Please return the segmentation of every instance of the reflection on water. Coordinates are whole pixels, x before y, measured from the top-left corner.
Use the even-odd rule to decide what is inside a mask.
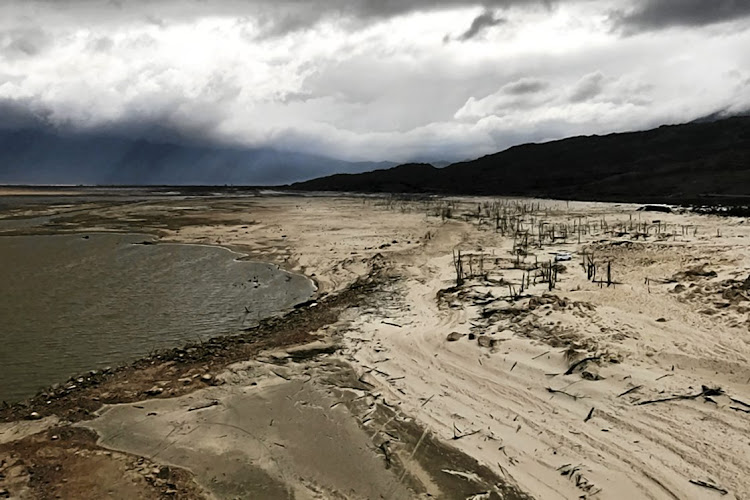
[[[235,261],[236,255],[222,248],[174,244],[140,245],[145,238],[138,235],[92,234],[88,235],[23,236],[0,236],[0,400],[14,401],[32,395],[41,387],[63,381],[73,374],[122,363],[149,354],[152,350],[171,347],[221,334],[231,333],[308,299],[315,288],[305,277],[284,272],[269,264]]]

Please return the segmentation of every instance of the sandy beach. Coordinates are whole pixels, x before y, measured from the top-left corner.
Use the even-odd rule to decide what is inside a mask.
[[[744,219],[693,214],[682,209],[667,213],[638,211],[638,205],[482,198],[428,199],[342,196],[217,196],[148,200],[131,203],[96,201],[75,206],[25,205],[2,215],[16,217],[52,216],[44,225],[8,230],[26,233],[142,230],[167,241],[221,245],[314,279],[319,289],[313,301],[242,335],[166,352],[104,374],[87,375],[71,390],[46,391],[27,403],[0,409],[0,489],[12,498],[90,498],[138,496],[144,498],[450,498],[625,499],[747,498],[750,493],[750,444],[747,433],[750,416],[750,280],[750,230]]]

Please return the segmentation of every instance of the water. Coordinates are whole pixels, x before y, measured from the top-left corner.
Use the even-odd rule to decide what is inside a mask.
[[[149,354],[152,350],[173,347],[222,334],[230,334],[308,299],[314,291],[314,285],[305,277],[284,272],[269,264],[237,261],[237,255],[223,248],[175,244],[135,245],[150,238],[140,235],[92,234],[88,235],[0,236],[0,400],[15,401],[35,394],[40,388],[65,380],[71,375],[127,362]]]

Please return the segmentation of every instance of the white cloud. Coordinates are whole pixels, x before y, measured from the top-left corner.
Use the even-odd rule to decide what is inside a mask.
[[[605,133],[691,119],[721,109],[742,109],[750,107],[750,29],[676,28],[622,38],[606,20],[616,1],[552,2],[554,8],[525,9],[516,2],[485,2],[502,22],[463,42],[450,41],[467,32],[486,7],[465,2],[444,2],[452,8],[428,11],[393,7],[396,16],[372,13],[359,4],[355,12],[330,0],[328,16],[317,16],[302,29],[281,29],[270,4],[256,1],[256,9],[208,8],[206,3],[195,3],[195,15],[181,14],[174,2],[108,17],[103,7],[81,10],[77,16],[56,11],[53,3],[33,2],[0,7],[0,59],[0,100],[29,105],[58,126],[92,128],[138,128],[138,124],[157,124],[196,138],[254,145],[266,145],[351,159],[463,159],[489,153],[520,142],[549,139],[582,133]],[[293,2],[285,2],[288,13],[298,13]],[[269,25],[278,31],[268,38]]]

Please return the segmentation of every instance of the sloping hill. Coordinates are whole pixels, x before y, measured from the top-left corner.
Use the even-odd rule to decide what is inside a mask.
[[[405,165],[386,170],[353,175],[337,175],[291,185],[291,189],[339,191],[431,193],[449,194],[531,196],[571,199],[651,202],[695,202],[710,198],[741,200],[747,196],[750,203],[750,117],[735,117],[712,122],[667,126],[647,131],[572,138],[540,144],[526,144],[471,161],[453,164],[439,170],[427,165]]]

